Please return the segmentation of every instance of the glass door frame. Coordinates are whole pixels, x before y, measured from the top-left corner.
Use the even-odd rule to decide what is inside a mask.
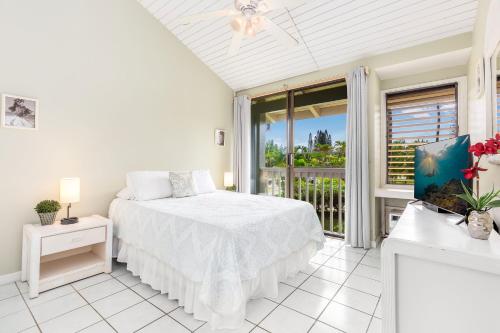
[[[294,160],[294,116],[293,118],[294,110],[294,96],[295,90],[289,90],[287,93],[287,148],[286,167],[286,171],[285,198],[293,198],[293,186],[294,180],[293,176]]]
[[[345,81],[345,78],[340,78],[315,84],[298,87],[291,89],[251,98],[263,98],[286,94],[286,103],[287,107],[286,114],[287,130],[286,137],[287,141],[286,166],[286,172],[285,197],[288,198],[293,197],[294,189],[294,146],[294,120],[295,98],[295,92],[322,87]],[[251,140],[252,144],[251,151],[252,156],[251,169],[251,193],[257,193],[257,180],[259,176],[259,165],[257,165],[258,161],[258,149],[256,134],[256,128],[251,128]],[[251,125],[259,123],[254,119],[266,111],[254,112],[251,111]]]

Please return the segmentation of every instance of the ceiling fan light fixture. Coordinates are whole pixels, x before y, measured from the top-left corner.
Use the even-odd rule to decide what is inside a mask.
[[[254,27],[251,21],[252,20],[247,20],[247,23],[245,29],[245,35],[251,37],[255,37],[257,32]]]
[[[246,26],[246,20],[240,16],[233,18],[230,23],[232,30],[236,32],[243,33]]]
[[[254,30],[257,32],[260,32],[264,27],[264,19],[261,17],[263,16],[253,16],[250,20]]]

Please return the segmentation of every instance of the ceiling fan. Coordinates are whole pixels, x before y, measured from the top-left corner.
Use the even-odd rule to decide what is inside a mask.
[[[305,2],[304,0],[234,0],[234,9],[229,9],[197,14],[179,19],[177,22],[183,25],[189,25],[198,22],[223,17],[231,17],[230,25],[233,31],[232,40],[228,52],[228,56],[235,56],[239,51],[242,41],[244,37],[255,37],[257,33],[263,30],[267,30],[275,39],[286,47],[291,48],[300,44],[295,38],[264,15],[271,11],[283,8],[296,6]]]

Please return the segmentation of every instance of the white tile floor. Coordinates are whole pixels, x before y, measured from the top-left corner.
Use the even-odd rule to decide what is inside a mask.
[[[38,298],[30,300],[27,296],[27,284],[18,282],[0,286],[0,333],[19,332],[93,332],[97,333],[116,332],[139,332],[144,333],[163,332],[174,333],[187,332],[208,333],[213,332],[205,322],[196,320],[174,301],[143,284],[120,264],[115,263],[112,274],[101,274],[58,288],[40,294]],[[381,333],[380,274],[380,253],[378,249],[367,251],[345,247],[341,240],[328,238],[325,249],[311,260],[309,267],[292,279],[280,285],[278,299],[259,299],[248,302],[246,321],[241,329],[227,332],[244,333],[248,332],[259,333],[336,333],[340,332],[355,333]]]

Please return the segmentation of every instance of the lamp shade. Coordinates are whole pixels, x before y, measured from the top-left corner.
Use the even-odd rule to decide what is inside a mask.
[[[60,203],[75,203],[80,201],[80,178],[64,178],[60,180]]]
[[[224,186],[227,187],[232,187],[234,185],[233,174],[232,172],[225,172],[224,175]]]

